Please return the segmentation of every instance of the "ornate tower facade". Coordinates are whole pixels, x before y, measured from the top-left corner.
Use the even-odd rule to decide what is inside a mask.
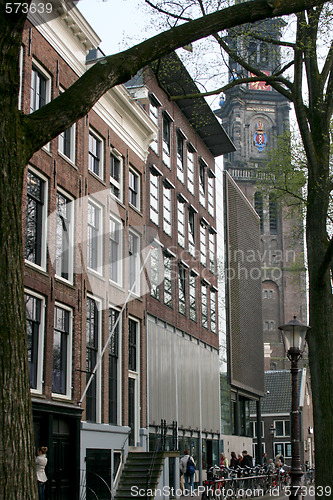
[[[287,207],[279,204],[273,194],[265,193],[258,180],[258,169],[267,163],[267,152],[277,146],[277,140],[289,127],[289,101],[264,82],[250,82],[230,89],[216,114],[222,119],[223,125],[237,150],[224,156],[224,167],[233,178],[259,214],[261,223],[261,271],[262,289],[263,329],[265,349],[265,369],[281,369],[285,367],[285,358],[283,344],[278,326],[290,320],[294,315],[302,321],[306,322],[307,309],[306,304],[306,284],[303,249],[304,232],[302,220],[289,213]],[[229,41],[241,55],[268,75],[272,74],[279,66],[281,57],[278,45],[269,44],[261,39],[270,36],[275,39],[280,38],[281,22],[274,20],[268,20],[256,25],[256,32],[260,37],[244,39],[235,32],[229,34]],[[230,80],[251,74],[234,61],[229,60],[229,76]],[[241,257],[245,260],[253,258],[253,252],[250,247],[247,253]],[[240,279],[246,279],[240,272]]]

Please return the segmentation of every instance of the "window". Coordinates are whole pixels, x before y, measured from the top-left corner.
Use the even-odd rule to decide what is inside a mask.
[[[87,263],[89,268],[101,274],[102,254],[102,241],[101,237],[102,233],[102,213],[101,209],[94,204],[90,200],[88,203],[88,219],[87,254]]]
[[[172,301],[173,297],[172,290],[172,259],[169,255],[164,255],[164,280],[163,284],[164,290],[164,304],[170,307],[172,307]]]
[[[109,249],[110,255],[109,279],[114,282],[120,285],[122,284],[122,223],[112,217],[110,217],[110,245]]]
[[[96,134],[91,131],[89,133],[89,156],[88,169],[99,177],[103,179],[103,140]]]
[[[202,264],[202,265],[206,266],[207,260],[207,251],[206,232],[206,226],[202,221],[200,224],[200,260]]]
[[[116,323],[119,318],[119,311],[109,307],[109,336],[113,330],[109,343],[109,424],[118,425],[118,387],[119,355],[119,330],[120,332],[119,320],[116,326]]]
[[[264,290],[263,294],[263,298],[266,299],[268,298],[268,290]]]
[[[47,232],[46,228],[47,212],[47,183],[46,179],[33,171],[29,169],[27,176],[27,202],[26,225],[25,256],[26,260],[45,269],[46,267],[46,236]]]
[[[151,296],[159,300],[160,298],[160,264],[159,257],[160,251],[158,247],[151,246],[150,257],[150,290]]]
[[[150,220],[157,225],[159,225],[159,174],[153,169],[151,169],[150,172]]]
[[[211,332],[216,334],[217,333],[217,329],[216,310],[216,292],[213,288],[210,291],[210,326]]]
[[[33,62],[31,77],[31,84],[30,113],[36,111],[49,102],[50,102],[51,98],[50,92],[51,88],[50,82],[51,80],[50,76],[44,71],[42,69],[37,63]]]
[[[69,308],[55,304],[54,313],[54,325],[53,348],[53,360],[52,383],[52,392],[61,395],[70,397],[71,387],[71,350],[72,312]]]
[[[172,236],[172,190],[174,187],[170,182],[165,179],[163,183],[163,230],[167,235]]]
[[[255,194],[254,199],[254,207],[260,219],[260,227],[261,233],[263,230],[263,198],[261,193],[257,191]]]
[[[140,262],[139,260],[140,244],[140,240],[138,236],[130,232],[129,235],[129,288],[134,294],[138,295],[140,292],[140,283],[139,266]]]
[[[202,327],[209,329],[208,328],[208,301],[207,290],[207,286],[206,284],[202,282],[201,285],[201,319]]]
[[[275,436],[277,437],[281,437],[290,436],[290,420],[277,420],[279,421],[274,421],[275,432]]]
[[[55,271],[57,276],[67,280],[73,283],[73,250],[74,246],[73,235],[73,213],[74,205],[73,200],[64,195],[61,191],[57,191],[56,212],[56,229],[55,252]]]
[[[133,170],[131,168],[129,171],[129,203],[134,207],[140,210],[140,175]]]
[[[27,343],[30,383],[31,389],[41,392],[42,388],[43,360],[44,323],[44,300],[41,296],[27,292],[25,295],[26,317],[26,325]]]
[[[97,303],[98,302],[88,296],[87,301],[86,334],[86,382],[87,384],[95,368],[97,362],[99,351],[99,343],[100,315]],[[86,421],[96,422],[98,414],[98,385],[97,380],[98,374],[96,370],[86,394]]]
[[[194,194],[194,153],[195,151],[191,144],[188,143],[187,148],[187,187],[189,191],[193,194]]]
[[[269,328],[270,330],[274,330],[275,328],[275,322],[274,321],[270,321]]]
[[[189,277],[189,316],[191,320],[196,321],[197,321],[197,301],[196,296],[197,292],[196,288],[197,288],[196,282],[197,284],[197,275],[192,272],[190,272]]]
[[[138,367],[137,368],[138,348],[138,324],[135,320],[129,319],[129,342],[128,340],[129,357],[128,366],[129,370],[134,371],[136,372]]]
[[[122,158],[118,155],[112,152],[110,155],[110,193],[116,198],[122,202]]]
[[[252,433],[252,437],[257,438],[257,421],[251,421]],[[261,437],[264,438],[264,423],[265,422],[261,421]]]
[[[208,170],[208,211],[210,215],[214,216],[215,198],[215,174],[210,170]]]
[[[179,263],[178,268],[178,310],[181,314],[186,315],[186,271],[183,265]]]
[[[163,112],[162,126],[163,138],[163,161],[169,169],[171,167],[171,119],[166,112]]]
[[[264,323],[264,330],[269,330],[269,323],[270,322],[266,321]]]
[[[269,290],[269,296],[268,294],[269,299],[273,299],[274,297],[274,291],[273,290]]]
[[[159,123],[159,110],[160,104],[158,100],[152,95],[150,95],[149,111],[149,115],[152,120],[157,127],[158,127]],[[153,151],[157,154],[158,154],[158,148],[159,140],[158,136],[159,132],[157,132],[157,135],[155,139],[151,142],[150,146]]]
[[[204,160],[200,159],[199,164],[199,199],[200,203],[204,206],[206,205],[206,164],[202,161]]]
[[[274,443],[274,456],[280,454],[284,456],[284,458],[291,458],[291,443]]]
[[[177,132],[177,177],[183,184],[184,182],[184,139],[183,135],[179,132]]]
[[[178,198],[177,203],[178,226],[178,244],[184,248],[185,246],[185,202],[182,198]]]
[[[215,242],[216,240],[215,233],[212,228],[211,228],[209,232],[209,236],[208,240],[209,244],[209,268],[211,272],[215,274],[216,270],[216,266],[215,257],[216,253]]]
[[[65,156],[67,160],[70,160],[73,164],[75,161],[75,136],[76,128],[75,124],[68,128],[63,132],[59,135],[58,144],[58,152]],[[60,94],[64,91],[60,90]]]
[[[270,233],[272,234],[276,234],[277,232],[277,214],[278,216],[277,207],[277,203],[276,198],[274,195],[270,195],[269,198],[269,217]]]
[[[193,256],[195,256],[195,211],[190,207],[188,211],[188,243],[189,253]]]

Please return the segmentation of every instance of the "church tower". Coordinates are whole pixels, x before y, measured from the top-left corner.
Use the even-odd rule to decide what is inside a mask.
[[[287,207],[279,204],[274,195],[264,192],[258,181],[258,168],[264,166],[267,161],[267,152],[277,146],[277,140],[289,127],[289,116],[290,106],[288,100],[264,82],[249,82],[230,89],[226,92],[225,101],[221,100],[220,109],[215,112],[222,120],[223,126],[236,147],[236,151],[224,156],[224,167],[234,179],[239,187],[255,208],[260,217],[261,237],[263,332],[265,347],[265,369],[282,369],[289,366],[286,361],[280,332],[278,326],[290,321],[294,315],[303,322],[307,322],[306,284],[303,249],[304,234],[302,220],[289,213]],[[282,24],[281,20],[267,20],[254,25],[259,38],[240,37],[237,29],[229,32],[228,39],[229,44],[253,65],[269,76],[281,66],[280,47],[262,40],[267,38],[280,39]],[[229,80],[252,75],[233,60],[229,60]],[[244,258],[251,258],[251,248],[248,253]]]

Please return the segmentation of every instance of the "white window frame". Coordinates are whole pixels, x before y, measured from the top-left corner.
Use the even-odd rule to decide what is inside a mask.
[[[217,292],[214,288],[210,288],[210,329],[212,333],[217,334]]]
[[[92,175],[96,177],[101,180],[104,180],[104,151],[105,147],[104,138],[97,132],[93,128],[89,128],[88,150],[88,172]],[[94,138],[100,145],[100,150],[98,159],[99,161],[99,171],[98,173],[94,172],[95,171],[90,168],[90,136],[94,137]]]
[[[196,151],[194,147],[189,143],[187,143],[187,187],[189,191],[193,194],[195,193],[195,153]]]
[[[56,398],[69,400],[72,396],[72,354],[73,332],[73,309],[70,307],[62,303],[56,301],[54,306],[63,309],[69,312],[69,329],[67,343],[67,364],[66,368],[67,372],[66,381],[66,394],[61,394],[52,392],[52,397],[56,397]],[[53,364],[52,366],[52,372],[53,370]]]
[[[36,389],[30,388],[30,392],[33,394],[42,394],[44,382],[43,378],[44,360],[44,346],[45,326],[45,322],[46,304],[45,297],[28,288],[25,288],[23,293],[29,295],[41,300],[41,316],[39,329],[38,334],[38,349],[37,372]]]
[[[214,228],[209,228],[208,235],[208,244],[209,264],[209,269],[214,275],[216,272],[216,234],[215,230],[212,229]]]
[[[118,198],[111,190],[111,186],[110,189],[110,193],[113,198],[120,201],[121,203],[123,200],[123,167],[124,163],[123,158],[120,152],[113,148],[110,152],[110,185],[114,187],[119,190],[119,194]],[[111,157],[115,157],[114,158],[119,161],[119,183],[111,174]]]
[[[89,197],[87,207],[87,270],[92,273],[98,274],[99,276],[103,276],[103,254],[104,218],[104,207],[97,203],[94,199]],[[89,225],[88,210],[89,204],[99,211],[99,221],[98,234],[96,238],[97,246],[98,244],[97,251],[97,260],[96,269],[95,269],[89,265],[89,252],[88,254],[89,246],[89,236],[88,231]]]
[[[198,282],[198,275],[192,270],[190,271],[189,272],[189,317],[192,321],[197,322],[198,306],[197,298]],[[192,306],[194,305],[195,307]]]
[[[208,169],[207,174],[207,189],[208,207],[208,211],[211,216],[214,217],[215,199],[215,175],[211,169]]]
[[[186,223],[186,219],[185,200],[182,198],[178,196],[177,201],[177,221],[178,219],[177,226],[177,237],[178,245],[182,247],[183,248],[185,248],[185,236],[186,228],[185,230]]]
[[[51,100],[51,86],[52,78],[50,74],[44,69],[42,65],[40,65],[34,58],[32,61],[31,79],[32,81],[32,75],[34,70],[38,72],[46,81],[45,90],[45,103],[44,105],[48,104]],[[30,114],[36,111],[41,108],[39,107],[32,107],[32,92],[31,81],[30,82]]]
[[[28,170],[36,176],[40,178],[44,183],[44,190],[43,197],[44,197],[42,213],[42,224],[41,247],[41,265],[37,264],[25,258],[25,263],[38,269],[40,269],[46,272],[47,268],[47,252],[48,230],[48,216],[47,218],[48,210],[48,178],[42,174],[36,169],[29,165]]]
[[[118,349],[117,372],[117,425],[121,425],[122,419],[122,360],[122,342],[123,334],[122,336],[123,321],[123,317],[121,314],[118,323],[118,329],[119,333],[118,338]],[[110,309],[112,309],[116,311],[120,314],[121,309],[115,306],[111,303],[109,303],[108,314]],[[107,333],[110,333],[109,329]],[[109,322],[109,315],[108,320]],[[109,391],[108,396],[109,398]],[[109,359],[108,362],[109,364]]]
[[[278,449],[277,451],[276,448],[277,446],[281,446],[282,450],[282,454],[284,457],[285,458],[291,458],[291,452],[290,455],[286,454],[287,446],[288,444],[290,448],[291,451],[291,443],[290,441],[286,442],[275,442],[274,440],[274,451],[275,457],[278,453]]]
[[[172,308],[173,306],[173,282],[172,278],[173,274],[173,257],[167,253],[166,252],[163,256],[164,271],[163,290],[163,301],[166,306]],[[166,301],[166,291],[165,293],[166,288],[165,284],[166,278],[165,279],[166,271],[167,269],[168,273],[167,280],[168,280],[170,284],[171,294],[170,292],[171,297],[169,301]],[[169,259],[168,260],[170,264],[170,268],[165,265],[165,259]]]
[[[278,420],[274,420],[274,426],[275,430],[274,433],[274,437],[283,438],[281,437],[286,437],[290,438],[291,436],[289,431],[289,434],[286,434],[286,422],[289,422],[289,427],[291,431],[291,424],[289,419],[276,419]],[[276,430],[277,430],[276,426],[277,422],[282,422],[283,430],[283,434],[277,434]]]
[[[161,104],[155,96],[156,95],[150,94],[149,99],[149,115],[154,124],[158,127],[157,135],[156,136],[150,144],[150,147],[158,156],[159,152],[159,109],[161,105]]]
[[[182,131],[179,128],[176,133],[176,144],[177,152],[176,150],[177,166],[177,176],[178,180],[184,184],[185,180],[185,156],[186,138]],[[182,153],[180,155],[179,152],[179,144],[181,144]]]
[[[200,261],[202,265],[206,267],[207,265],[207,226],[204,222],[200,221]]]
[[[137,347],[136,352],[137,359],[136,360],[136,371],[130,370],[128,372],[128,378],[135,379],[135,406],[134,404],[135,412],[135,428],[136,432],[134,436],[134,444],[138,443],[139,441],[140,414],[140,410],[141,406],[140,401],[140,354],[141,336],[140,321],[136,318],[130,315],[129,314],[128,320],[132,320],[137,324],[136,339],[136,343]]]
[[[171,169],[171,164],[172,144],[172,123],[173,121],[171,117],[166,111],[167,110],[163,110],[162,113],[162,159],[166,166],[170,169]],[[169,131],[169,135],[170,139],[168,144],[164,138],[164,131],[165,123],[168,122]]]
[[[204,207],[206,207],[206,203],[207,183],[207,173],[206,171],[208,166],[204,160],[200,156],[198,168],[199,184],[199,200],[200,204]],[[203,177],[202,179],[201,173],[203,170]]]
[[[68,209],[70,213],[70,221],[68,233],[69,234],[68,243],[69,241],[68,256],[68,279],[65,278],[58,274],[57,275],[56,254],[56,248],[55,251],[55,259],[54,263],[55,271],[57,279],[59,279],[69,283],[73,284],[74,264],[74,227],[75,221],[74,216],[75,218],[74,209],[74,198],[61,188],[57,188],[56,196],[58,192],[67,199],[69,200]],[[57,232],[55,238],[55,247],[57,243]],[[56,218],[56,226],[57,224],[57,216]]]
[[[181,261],[178,264],[178,312],[186,317],[187,313],[187,293],[188,288],[187,283],[187,275],[186,271],[188,270],[186,268]],[[182,302],[181,300],[181,295],[180,297],[181,292],[184,296]],[[183,305],[184,309],[182,312],[181,308],[181,305]],[[184,289],[183,287],[182,285],[184,285]]]
[[[258,437],[256,433],[256,429],[257,423],[254,419],[252,422],[251,420],[252,431],[252,435],[255,440]],[[264,422],[265,421],[261,420],[261,438],[264,438]]]
[[[113,213],[110,213],[109,220],[109,267],[109,279],[110,283],[114,283],[121,287],[123,286],[123,226],[122,221],[113,215]],[[112,279],[111,274],[111,254],[110,256],[111,248],[111,221],[118,226],[119,233],[119,238],[118,245],[116,270],[118,278],[118,280]]]
[[[204,328],[208,329],[209,325],[209,316],[208,311],[209,307],[208,302],[208,286],[206,282],[201,281],[201,326]],[[205,297],[206,301],[205,303],[203,299]],[[204,320],[205,317],[205,322]]]
[[[95,373],[96,383],[96,420],[95,424],[101,423],[102,409],[102,395],[101,391],[102,387],[102,363],[100,363]],[[97,363],[100,358],[102,349],[102,320],[103,300],[89,293],[88,292],[86,297],[96,302],[98,313],[98,340],[97,359]]]
[[[163,184],[163,230],[168,236],[172,237],[172,216],[173,212],[172,195],[172,191],[175,187],[166,179],[164,179]]]
[[[157,169],[152,166],[149,171],[150,177],[150,192],[149,196],[150,206],[150,220],[159,227],[160,209],[159,211],[160,195],[160,179],[161,173]]]
[[[63,132],[58,136],[58,154],[73,165],[75,165],[76,157],[75,158],[76,146],[76,125],[75,123],[70,127],[69,127]],[[69,156],[65,153],[64,148],[64,136],[66,131],[69,131],[70,137],[70,152]],[[60,94],[64,92],[65,90],[61,88],[60,90]]]
[[[136,190],[137,203],[133,204],[130,199],[130,192],[133,191],[129,184],[129,205],[138,211],[141,211],[141,177],[140,173],[131,166],[129,168],[129,173],[132,173],[137,180],[137,192]]]
[[[193,209],[192,205],[188,209],[188,250],[190,254],[194,257],[195,257],[196,244],[196,217],[197,211]],[[191,223],[191,219],[193,216],[193,232],[192,230]]]
[[[23,83],[23,77],[24,57],[24,50],[22,44],[20,48],[19,61],[19,79],[20,77],[19,86],[18,105],[18,110],[22,110],[22,103]]]
[[[131,293],[136,296],[140,296],[141,288],[140,264],[141,246],[141,236],[137,233],[131,229],[130,229],[128,233],[128,238],[133,235],[137,240],[137,250],[135,254],[133,254],[135,257],[135,276],[134,280],[136,283],[134,288]],[[130,279],[131,277],[130,271],[131,261],[131,256],[129,253],[128,264],[128,282],[127,286],[129,291],[130,291],[132,287]],[[129,250],[129,239],[128,241],[128,252]]]

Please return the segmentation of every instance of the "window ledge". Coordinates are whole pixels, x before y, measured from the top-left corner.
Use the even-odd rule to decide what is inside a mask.
[[[88,168],[88,172],[92,177],[96,179],[102,184],[105,186],[106,186],[106,182],[103,179]]]
[[[25,265],[34,270],[39,272],[45,276],[49,276],[48,272],[47,272],[46,268],[43,267],[33,263],[25,259]]]
[[[141,211],[136,207],[129,202],[129,207],[130,207],[137,213],[142,217],[143,217],[143,215]]]
[[[58,151],[58,155],[63,159],[71,166],[76,170],[78,170],[78,168],[72,160],[59,150]]]

